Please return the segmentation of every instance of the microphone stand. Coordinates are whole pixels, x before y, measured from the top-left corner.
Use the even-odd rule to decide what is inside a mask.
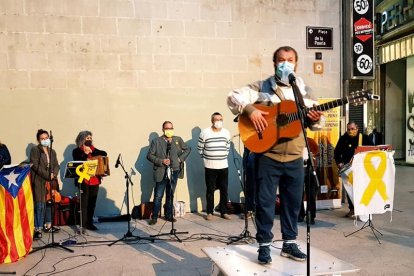
[[[33,253],[38,251],[41,250],[49,248],[60,248],[72,253],[74,252],[73,250],[62,245],[54,241],[54,233],[53,229],[54,225],[54,217],[55,201],[54,196],[52,192],[53,188],[51,180],[49,183],[49,196],[51,200],[51,225],[50,230],[51,228],[51,234],[52,242],[43,246],[34,248],[33,249],[30,253]],[[52,174],[52,166],[53,162],[52,158],[53,138],[52,131],[50,131],[50,135],[49,137],[50,141],[50,145],[48,150],[49,158],[49,168],[48,174],[50,178]],[[47,207],[46,205],[45,211],[47,212]]]
[[[168,235],[173,236],[175,237],[177,241],[181,243],[183,241],[176,235],[179,234],[188,234],[188,231],[184,232],[177,232],[175,228],[174,227],[174,216],[175,212],[173,204],[173,194],[172,183],[174,175],[174,173],[172,169],[172,164],[170,156],[171,150],[171,142],[167,142],[167,158],[170,159],[170,163],[168,167],[167,165],[166,172],[167,176],[169,176],[169,181],[168,181],[170,197],[170,201],[171,219],[171,229],[169,233],[163,233],[155,235],[151,235],[150,237],[154,238],[156,237]]]
[[[127,210],[127,231],[123,236],[123,237],[109,244],[108,246],[111,246],[120,241],[124,241],[124,242],[128,241],[129,238],[132,238],[132,240],[146,240],[154,242],[154,239],[150,237],[142,237],[134,235],[132,233],[130,230],[130,222],[131,218],[129,202],[129,185],[130,183],[133,187],[133,183],[128,173],[125,169],[123,163],[120,159],[121,155],[119,155],[117,162],[115,166],[117,168],[120,164],[123,171],[124,171],[126,184],[126,198],[125,198]]]
[[[291,85],[293,92],[297,109],[297,113],[301,126],[308,154],[308,160],[307,164],[309,173],[308,172],[309,177],[307,177],[306,186],[305,190],[307,191],[306,213],[307,235],[307,275],[310,275],[310,207],[310,199],[311,195],[310,186],[310,173],[314,178],[316,184],[318,181],[313,163],[312,162],[313,157],[310,149],[309,144],[306,138],[305,119],[308,111],[305,105],[299,88],[296,83],[296,78],[292,72],[288,77],[289,79],[289,84]]]
[[[233,243],[239,242],[243,240],[247,243],[251,240],[252,240],[256,239],[253,237],[248,229],[248,217],[247,202],[246,200],[247,196],[251,196],[252,195],[247,195],[246,188],[246,184],[245,169],[243,172],[244,177],[243,180],[241,174],[240,169],[235,161],[234,163],[236,167],[241,187],[243,192],[245,196],[244,217],[244,222],[245,224],[244,229],[240,235],[238,236],[230,236],[229,239],[230,241],[226,243],[229,245]],[[233,149],[233,157],[234,155],[234,147]]]

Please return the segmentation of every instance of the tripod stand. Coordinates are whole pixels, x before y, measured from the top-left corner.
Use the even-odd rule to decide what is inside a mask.
[[[248,217],[247,202],[246,198],[249,196],[253,196],[247,193],[246,188],[247,183],[246,174],[246,169],[243,170],[243,180],[240,172],[240,168],[236,161],[235,157],[234,159],[234,163],[236,167],[238,174],[240,184],[245,197],[244,216],[244,228],[240,235],[238,236],[230,236],[229,239],[230,241],[226,243],[229,244],[236,243],[244,240],[247,244],[250,240],[254,240],[255,238],[253,237],[248,229]],[[244,154],[246,158],[246,168],[247,166],[248,159],[249,157],[249,153],[247,152],[247,154]],[[248,151],[246,147],[245,151],[247,151]]]
[[[175,212],[173,204],[173,182],[177,182],[179,171],[175,171],[175,173],[172,169],[172,165],[170,162],[169,166],[167,166],[165,174],[163,181],[166,181],[166,178],[168,178],[168,184],[167,182],[169,193],[169,203],[167,200],[166,204],[170,204],[171,216],[171,229],[169,233],[163,233],[155,235],[153,235],[149,236],[154,238],[156,237],[169,235],[175,237],[177,241],[181,243],[183,241],[176,235],[179,234],[188,234],[188,232],[177,232],[175,228],[174,227],[174,214]],[[171,146],[171,142],[167,142],[167,159],[170,159]],[[168,216],[167,219],[169,219]]]
[[[55,201],[55,197],[53,194],[53,189],[51,181],[50,183],[49,196],[51,200],[51,227],[50,225],[51,232],[51,236],[52,240],[51,243],[45,244],[44,246],[33,248],[33,250],[29,253],[33,253],[38,251],[41,250],[49,248],[58,248],[63,249],[69,252],[73,253],[74,251],[54,241],[54,217]],[[49,159],[49,165],[48,169],[49,169],[48,175],[51,177],[52,176],[53,156],[53,138],[52,131],[50,131],[50,135],[49,137],[50,141],[50,145],[48,149]],[[45,209],[46,213],[47,211],[47,206]]]
[[[146,240],[154,242],[154,239],[150,237],[147,238],[138,236],[132,234],[130,224],[131,217],[129,203],[129,185],[130,183],[133,187],[133,183],[130,176],[126,170],[125,169],[121,158],[121,154],[119,154],[118,158],[115,165],[115,169],[116,167],[117,169],[120,164],[122,169],[123,170],[125,175],[126,189],[126,198],[125,198],[127,210],[127,231],[123,236],[123,237],[115,241],[107,246],[111,246],[120,241],[128,241],[129,238],[132,238],[132,240]]]
[[[361,228],[345,236],[346,237],[350,236],[368,227],[369,227],[373,233],[379,244],[381,244],[381,243],[378,237],[375,232],[375,231],[379,233],[382,237],[383,234],[375,228],[372,222],[371,218],[371,214],[369,214],[368,219],[363,225]]]

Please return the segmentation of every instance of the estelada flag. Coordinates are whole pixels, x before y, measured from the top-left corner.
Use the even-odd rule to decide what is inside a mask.
[[[24,257],[31,251],[32,246],[34,223],[34,208],[30,177],[30,165],[16,166],[0,170],[0,263],[8,263],[15,262]]]

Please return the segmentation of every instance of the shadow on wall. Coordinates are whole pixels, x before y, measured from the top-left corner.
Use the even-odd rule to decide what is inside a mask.
[[[191,148],[191,152],[186,161],[186,173],[189,193],[190,205],[190,212],[199,212],[206,209],[206,188],[204,174],[204,167],[203,162],[197,149],[198,140],[201,130],[199,127],[194,127],[192,130],[192,138],[185,143]],[[198,210],[198,200],[201,200],[202,210]]]
[[[72,152],[76,147],[76,145],[74,144],[69,144],[65,149],[63,153],[63,159],[61,163],[60,164],[60,179],[62,184],[61,193],[62,195],[69,196],[78,196],[79,192],[78,193],[78,189],[75,185],[75,180],[72,178],[65,178],[65,172],[66,166],[68,162],[73,161]]]
[[[22,163],[30,163],[30,154],[32,147],[38,146],[37,145],[33,143],[29,143],[26,147],[25,154],[26,152],[26,160],[22,161]]]
[[[135,163],[135,169],[140,173],[141,177],[140,181],[141,195],[141,202],[147,202],[151,201],[151,197],[155,183],[153,179],[153,167],[152,163],[147,160],[147,154],[152,140],[157,138],[160,136],[155,132],[151,132],[148,139],[148,146],[141,148],[140,153],[139,151],[138,157]]]

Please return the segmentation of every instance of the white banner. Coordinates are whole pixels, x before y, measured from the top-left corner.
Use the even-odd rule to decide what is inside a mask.
[[[395,168],[393,156],[394,152],[388,151],[370,151],[358,153],[354,156],[351,167],[340,175],[346,190],[354,204],[354,211],[355,215],[381,214],[393,210],[394,189],[395,181]]]

